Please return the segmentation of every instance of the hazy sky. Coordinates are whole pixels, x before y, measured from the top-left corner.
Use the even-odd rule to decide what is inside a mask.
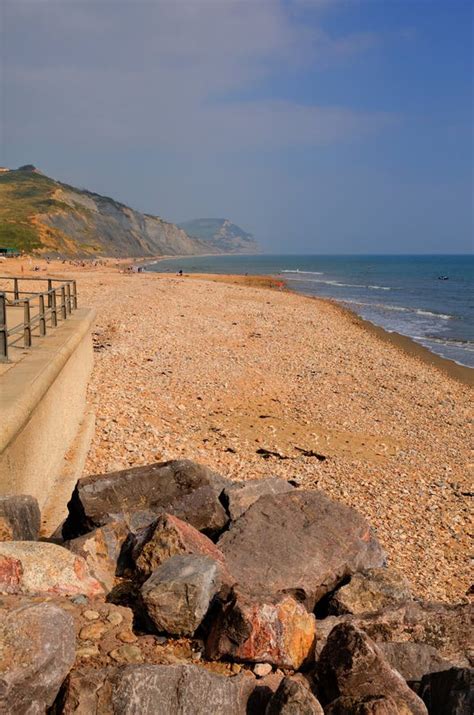
[[[473,2],[465,0],[0,0],[2,85],[0,163],[12,167],[31,162],[55,178],[111,196],[139,209],[176,222],[196,217],[227,217],[253,233],[268,252],[468,252],[472,246],[473,135],[472,40]]]

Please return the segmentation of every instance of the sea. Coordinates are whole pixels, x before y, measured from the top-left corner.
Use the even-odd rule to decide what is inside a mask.
[[[278,276],[292,289],[303,294],[333,299],[351,309],[363,318],[391,332],[397,332],[413,339],[435,353],[465,366],[474,367],[474,255],[399,255],[395,256],[365,255],[350,256],[306,255],[263,255],[202,256],[163,260],[147,266],[148,271],[177,273],[180,269],[185,273],[207,273],[254,274]]]

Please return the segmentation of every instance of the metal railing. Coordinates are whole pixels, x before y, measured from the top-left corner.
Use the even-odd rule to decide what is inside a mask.
[[[66,320],[73,310],[77,309],[77,289],[75,280],[32,277],[0,276],[0,361],[8,361],[10,347],[17,347],[20,342],[22,348],[31,348],[34,337],[44,337],[47,333],[48,327],[55,328],[60,320]],[[38,291],[22,289],[25,282],[47,282],[47,289]],[[23,318],[18,321],[19,313]]]

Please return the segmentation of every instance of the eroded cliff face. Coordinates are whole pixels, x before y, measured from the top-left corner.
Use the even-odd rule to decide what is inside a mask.
[[[141,213],[110,198],[62,184],[42,174],[33,166],[28,165],[19,169],[0,173],[0,244],[29,252],[70,256],[101,256],[132,257],[168,255],[191,255],[222,252],[217,248],[198,238],[191,237],[181,228],[158,217]]]
[[[86,192],[79,193],[71,190],[59,189],[56,193],[57,201],[68,207],[58,211],[38,215],[37,220],[46,226],[59,230],[62,234],[73,238],[77,245],[78,252],[97,253],[113,256],[188,255],[212,252],[216,250],[200,240],[189,237],[184,230],[156,216],[146,215],[132,209],[109,198]]]

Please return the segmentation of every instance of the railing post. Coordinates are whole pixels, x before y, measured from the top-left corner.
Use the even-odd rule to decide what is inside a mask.
[[[57,310],[56,295],[56,291],[55,289],[48,295],[50,295],[51,301],[51,326],[56,328],[57,324]]]
[[[18,278],[14,278],[14,300],[18,300],[19,298],[19,289]]]
[[[50,308],[52,307],[52,297],[51,293],[52,289],[52,280],[50,279],[48,279],[48,292],[47,307]]]
[[[66,284],[67,302],[67,310],[68,314],[71,314],[72,310],[71,301],[71,286],[69,282]]]
[[[63,284],[61,287],[61,310],[62,318],[65,320],[67,317],[66,300],[66,296],[65,287]]]
[[[73,290],[72,288],[73,300],[73,308],[76,309],[77,309],[78,305],[77,298],[77,289],[76,280],[73,280],[72,282]]]
[[[29,299],[25,299],[24,302],[24,347],[27,348],[31,347],[32,342],[31,337],[31,326],[30,303]]]
[[[6,322],[6,297],[4,293],[0,293],[0,361],[8,361],[8,332]]]
[[[39,297],[39,328],[40,336],[46,336],[46,326],[45,307],[44,296],[42,293]]]

